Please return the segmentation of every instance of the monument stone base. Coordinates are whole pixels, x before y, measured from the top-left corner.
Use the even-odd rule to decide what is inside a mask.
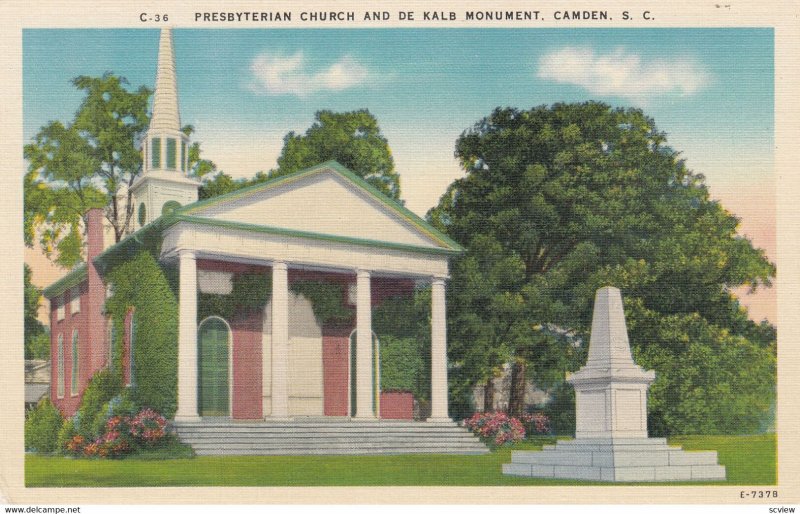
[[[512,451],[512,463],[503,465],[503,474],[528,477],[625,482],[698,481],[726,480],[725,467],[717,464],[717,453],[713,451],[685,451],[679,447],[668,446],[664,438],[594,439],[585,438],[567,441],[558,441],[556,445],[545,446],[542,451]]]

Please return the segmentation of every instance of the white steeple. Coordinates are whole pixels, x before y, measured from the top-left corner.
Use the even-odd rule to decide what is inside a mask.
[[[188,136],[181,131],[175,59],[171,28],[161,29],[152,114],[149,127],[142,145],[143,168],[141,173],[132,186],[135,213],[131,231],[135,231],[174,208],[196,202],[198,198],[199,181],[189,176],[188,157],[190,143]]]
[[[172,32],[169,27],[161,30],[157,71],[152,114],[150,125],[150,130],[168,130],[179,131],[181,127],[178,105],[177,84],[172,37]]]

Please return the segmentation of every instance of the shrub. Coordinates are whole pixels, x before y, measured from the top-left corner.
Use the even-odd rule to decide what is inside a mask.
[[[68,418],[64,420],[61,428],[58,433],[57,444],[57,450],[63,452],[67,450],[67,445],[77,434],[75,427],[74,419]]]
[[[65,446],[66,452],[77,455],[82,453],[86,442],[86,439],[82,435],[78,434],[71,437],[67,442]]]
[[[125,327],[124,319],[132,306],[134,310],[134,323],[139,329],[135,330],[133,345],[134,390],[135,404],[151,406],[169,417],[173,416],[177,405],[177,353],[178,303],[174,292],[171,288],[167,271],[162,267],[148,250],[142,250],[132,258],[119,263],[107,273],[108,280],[113,286],[113,295],[105,301],[106,310],[114,320],[115,340],[122,341]],[[115,371],[120,374],[123,366],[123,344],[116,344],[113,359]]]
[[[97,455],[101,457],[118,457],[134,451],[134,442],[131,435],[130,417],[125,416],[113,416],[107,421],[104,434],[93,443],[97,445]]]
[[[423,350],[416,339],[409,337],[402,338],[389,335],[380,338],[380,383],[383,390],[411,391],[415,398],[429,398],[428,392],[430,384],[429,373],[429,363],[425,360]]]
[[[98,417],[103,418],[104,423],[104,407],[113,397],[119,393],[121,386],[119,375],[105,369],[98,372],[91,378],[81,400],[76,427],[79,433],[87,440],[94,440],[100,435],[102,428],[102,421],[99,425],[96,421]]]
[[[551,424],[548,416],[541,412],[536,412],[532,413],[526,413],[521,416],[521,421],[525,424],[528,434],[535,434],[542,435],[551,433]]]
[[[489,413],[476,413],[470,418],[464,421],[464,425],[469,428],[484,441],[495,446],[509,445],[522,440],[525,438],[525,430],[523,424],[517,419],[502,412],[491,412]]]
[[[553,433],[560,435],[574,436],[576,423],[575,414],[576,410],[574,389],[568,382],[563,382],[554,387],[550,392],[550,399],[543,409],[543,413],[550,419],[550,423]]]
[[[115,396],[105,403],[95,417],[92,423],[92,432],[95,438],[99,437],[104,433],[106,424],[109,419],[114,416],[133,416],[136,411],[136,407],[131,397],[129,388],[122,391],[123,392]]]
[[[45,398],[29,413],[25,423],[25,448],[42,453],[52,453],[58,449],[58,435],[64,421],[60,412],[52,403],[49,399]]]
[[[418,400],[430,400],[430,289],[415,290],[411,296],[397,296],[386,298],[372,310],[372,326],[380,341],[380,383],[384,389],[410,390]]]
[[[146,446],[153,446],[159,442],[166,434],[167,421],[163,416],[151,409],[144,409],[130,420],[130,433],[137,442]]]
[[[109,416],[102,425],[96,438],[88,438],[79,433],[80,415],[78,414],[64,423],[59,434],[58,445],[65,453],[76,456],[107,458],[118,458],[142,449],[172,448],[180,445],[168,431],[166,418],[154,410],[147,408],[141,410],[132,415],[131,402],[123,395],[118,395],[106,404],[106,410],[101,415],[108,413]],[[100,415],[93,423],[98,423]]]

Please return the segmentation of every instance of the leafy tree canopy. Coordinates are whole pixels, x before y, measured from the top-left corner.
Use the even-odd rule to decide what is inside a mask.
[[[71,83],[85,95],[73,121],[66,125],[59,121],[52,121],[40,129],[30,144],[24,146],[24,155],[30,165],[24,181],[25,244],[32,247],[37,238],[45,254],[63,267],[70,267],[81,260],[82,242],[81,229],[85,224],[84,214],[92,207],[104,208],[106,217],[113,228],[116,242],[121,239],[130,225],[134,210],[130,187],[142,168],[140,143],[149,124],[148,103],[151,91],[143,86],[131,92],[125,78],[108,73],[100,77],[78,76]],[[199,143],[190,146],[190,167],[199,178],[216,170],[212,162],[201,159]],[[190,125],[183,129],[188,135],[194,130]]]
[[[24,264],[24,335],[25,359],[45,358],[49,358],[49,335],[45,327],[38,319],[38,312],[42,296],[42,291],[31,282],[32,273],[31,268],[26,264]],[[46,345],[41,343],[46,342]]]
[[[386,138],[382,135],[375,117],[366,109],[349,112],[339,113],[325,110],[316,112],[315,122],[302,136],[291,131],[284,139],[284,147],[278,159],[278,169],[275,175],[279,176],[303,169],[328,160],[334,160],[351,170],[391,198],[399,199],[400,195],[399,175],[394,171],[394,162]]]
[[[745,338],[757,334],[763,347],[770,344],[769,330],[754,325],[729,291],[736,286],[768,286],[776,270],[760,250],[735,233],[739,220],[710,198],[702,176],[690,172],[652,120],[636,109],[614,109],[598,102],[537,107],[527,111],[510,108],[498,109],[461,135],[456,144],[456,154],[467,174],[453,183],[429,215],[430,220],[469,250],[452,263],[449,304],[451,355],[456,365],[454,391],[485,380],[502,361],[520,365],[513,380],[511,412],[523,409],[519,385],[527,374],[544,385],[560,380],[565,372],[582,364],[594,290],[606,284],[621,288],[627,300],[638,300],[655,316],[696,315],[710,324]]]
[[[272,178],[289,174],[331,160],[335,160],[361,177],[389,197],[400,199],[400,179],[394,168],[394,162],[388,142],[381,132],[376,119],[367,109],[338,113],[326,110],[318,111],[315,115],[315,122],[303,135],[290,131],[284,138],[284,144],[278,160],[278,168],[268,173],[260,172],[253,178],[236,180],[225,174],[218,174],[204,185],[200,193],[201,198],[208,198],[260,183]]]

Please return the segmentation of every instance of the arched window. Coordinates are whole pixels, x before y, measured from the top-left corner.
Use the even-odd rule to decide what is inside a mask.
[[[180,203],[174,200],[170,200],[166,202],[165,202],[163,206],[162,205],[162,210],[161,214],[164,215],[168,214],[177,209],[181,207]]]
[[[57,341],[57,375],[56,379],[57,387],[57,398],[63,398],[65,394],[65,371],[63,334],[59,334]]]
[[[143,202],[139,204],[138,213],[138,219],[140,226],[144,226],[145,225],[147,221],[147,217],[146,206],[144,202]]]
[[[372,333],[372,364],[373,386],[372,394],[373,400],[373,411],[377,417],[380,411],[380,343],[378,338],[374,331]],[[357,411],[356,393],[357,375],[356,353],[357,349],[357,330],[353,330],[349,337],[350,345],[350,368],[349,372],[350,378],[350,415],[354,416]]]
[[[72,356],[71,379],[71,395],[74,396],[78,394],[79,378],[79,356],[78,351],[79,341],[78,330],[74,329],[72,337]]]
[[[136,325],[136,315],[134,311],[131,316],[130,326],[129,357],[129,368],[130,372],[128,385],[135,386],[135,368],[134,351],[135,347]]]
[[[110,370],[114,359],[115,341],[115,336],[114,323],[113,318],[108,317],[107,322],[107,331],[106,335],[107,353],[107,360],[106,365]]]
[[[127,310],[123,323],[123,337],[120,350],[121,356],[121,366],[124,386],[132,386],[134,382],[133,374],[134,376],[134,340],[136,335],[135,318],[135,309],[132,307]]]
[[[230,412],[230,355],[231,329],[225,320],[216,316],[212,316],[203,320],[198,326],[198,351],[199,355],[198,374],[198,392],[199,412],[201,416],[228,416]]]

